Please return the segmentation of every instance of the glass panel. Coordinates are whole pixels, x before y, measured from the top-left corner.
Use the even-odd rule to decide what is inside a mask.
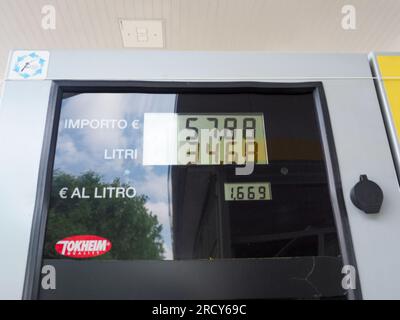
[[[229,258],[258,258],[290,256],[339,256],[339,250],[329,194],[323,153],[312,94],[281,95],[253,94],[196,94],[92,93],[65,97],[62,102],[44,250],[44,259],[152,260],[218,259]],[[178,160],[181,151],[195,160],[182,163]],[[236,170],[244,165],[251,165],[244,175]],[[250,149],[255,157],[249,161]]]

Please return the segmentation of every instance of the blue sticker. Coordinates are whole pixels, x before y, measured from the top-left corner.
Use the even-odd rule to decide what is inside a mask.
[[[26,53],[25,52],[15,58],[15,63],[11,70],[18,74],[21,78],[25,79],[36,78],[44,73],[45,71],[47,61],[44,57],[35,52]]]

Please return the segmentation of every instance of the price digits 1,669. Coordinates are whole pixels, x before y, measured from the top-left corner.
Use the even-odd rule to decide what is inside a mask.
[[[263,183],[248,184],[244,183],[245,184],[228,184],[228,189],[225,195],[225,200],[229,201],[242,200],[271,200],[270,192],[270,188],[269,184]]]

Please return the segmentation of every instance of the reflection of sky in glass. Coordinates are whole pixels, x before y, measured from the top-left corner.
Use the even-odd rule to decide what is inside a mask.
[[[172,259],[170,224],[168,212],[168,166],[142,166],[143,121],[144,113],[157,112],[174,112],[176,95],[170,94],[143,94],[139,93],[121,94],[81,94],[63,100],[55,161],[55,168],[72,175],[79,175],[90,170],[100,174],[105,182],[109,183],[119,177],[122,183],[127,183],[135,187],[138,194],[148,195],[147,208],[156,216],[163,227],[162,234],[166,259]],[[81,129],[64,129],[64,119],[99,119],[125,119],[129,126],[125,129],[92,129],[88,127]],[[138,160],[125,159],[104,160],[105,149],[111,150],[115,149],[138,149]],[[140,129],[133,129],[130,124],[135,120],[140,120]]]

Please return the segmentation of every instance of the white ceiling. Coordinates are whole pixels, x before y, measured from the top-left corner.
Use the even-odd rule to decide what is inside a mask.
[[[122,48],[122,41],[118,23],[119,19],[163,19],[165,26],[165,41],[167,50],[242,50],[344,52],[400,51],[400,0],[0,0],[0,75],[5,68],[8,51],[12,49],[92,48]],[[357,30],[346,31],[341,28],[341,7],[347,4],[355,5],[357,17]],[[48,4],[55,5],[57,16],[56,30],[45,30],[41,28],[42,6]]]

